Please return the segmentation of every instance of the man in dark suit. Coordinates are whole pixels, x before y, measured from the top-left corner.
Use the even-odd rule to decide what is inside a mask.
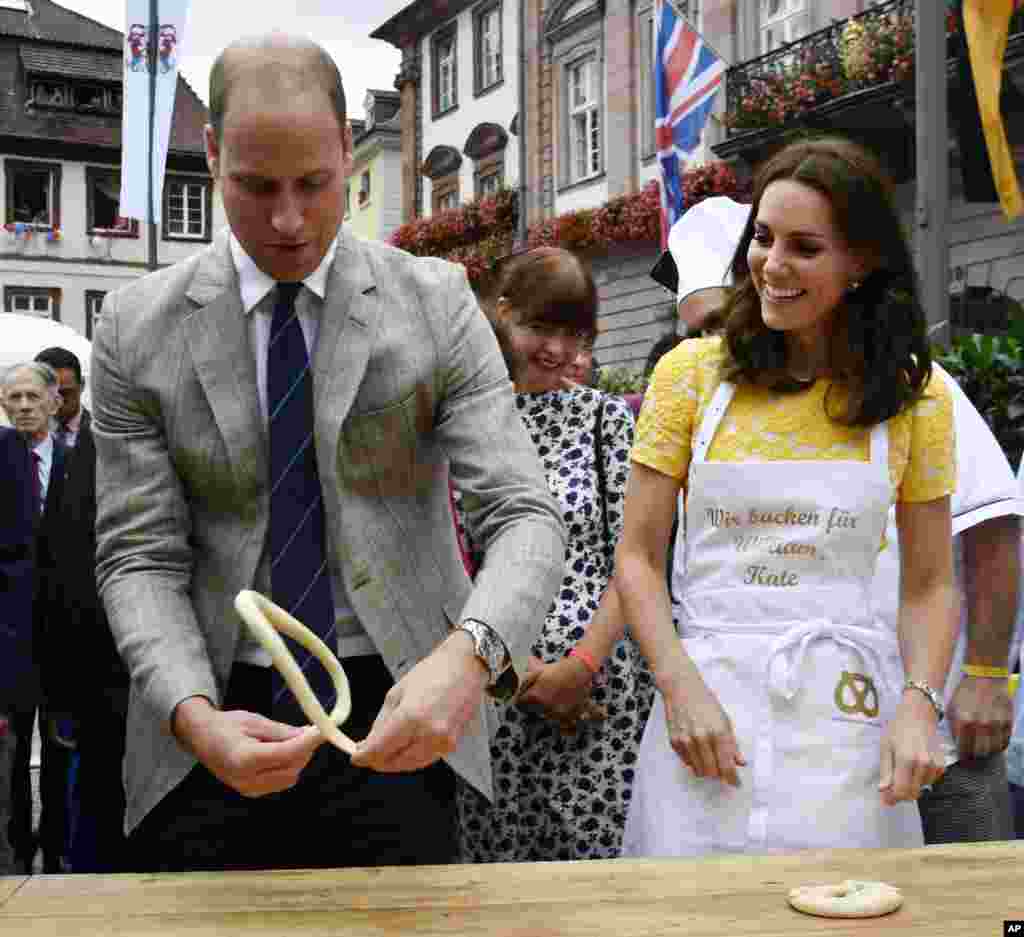
[[[93,345],[91,376],[97,465],[97,577],[115,639],[131,674],[125,777],[131,846],[139,869],[318,867],[448,862],[456,857],[455,777],[491,794],[487,697],[513,693],[562,574],[566,531],[523,424],[497,343],[460,267],[359,239],[341,225],[353,141],[338,66],[313,42],[277,35],[234,44],[217,58],[211,73],[207,158],[231,227],[193,257],[108,294]],[[242,627],[232,603],[243,588],[263,592],[319,633],[344,660],[354,709],[344,729],[360,742],[351,758],[299,725],[266,651]],[[472,584],[459,557],[449,505],[449,478],[463,494],[486,557]]]
[[[38,511],[33,462],[23,438],[12,428],[0,427],[0,542],[0,875],[12,875],[23,871],[24,866],[17,861],[10,839],[9,826],[12,814],[11,796],[16,742],[13,714],[36,699],[38,690],[33,658],[33,630],[32,609],[34,585],[33,542]]]
[[[58,381],[59,405],[54,419],[52,428],[55,435],[69,450],[75,448],[79,435],[90,433],[91,414],[82,404],[82,396],[85,386],[80,359],[70,350],[58,346],[54,346],[43,350],[33,360],[47,364],[56,372]]]
[[[51,873],[63,872],[66,849],[66,801],[69,754],[67,744],[57,731],[57,721],[47,702],[58,662],[65,651],[50,611],[51,598],[59,587],[60,577],[54,554],[59,531],[66,463],[66,448],[50,431],[50,423],[58,408],[58,379],[51,366],[38,362],[27,362],[10,367],[3,378],[3,405],[10,422],[28,445],[38,478],[39,506],[34,547],[36,569],[34,596],[34,655],[42,690],[42,702],[17,707],[13,720],[17,739],[12,794],[11,843],[21,864],[30,872],[37,846],[32,831],[32,808],[30,762],[33,728],[38,711],[42,748],[40,783],[42,809],[38,844],[42,847],[44,871]]]
[[[70,447],[59,519],[59,534],[53,542],[55,568],[60,571],[60,588],[50,601],[51,614],[58,618],[64,653],[51,662],[50,705],[53,711],[70,714],[74,721],[77,762],[71,800],[69,860],[72,872],[113,872],[122,868],[125,799],[122,778],[128,691],[127,672],[116,649],[98,592],[95,578],[96,454],[89,413],[80,400],[85,385],[78,356],[63,347],[51,347],[39,353],[35,359],[51,366],[57,374],[61,403],[56,415],[56,435]]]

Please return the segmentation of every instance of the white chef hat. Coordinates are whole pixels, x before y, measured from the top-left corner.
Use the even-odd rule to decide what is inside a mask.
[[[741,204],[725,196],[715,196],[702,200],[685,211],[669,232],[668,247],[678,272],[677,302],[697,290],[730,285],[729,266],[741,237],[751,209],[750,205]]]

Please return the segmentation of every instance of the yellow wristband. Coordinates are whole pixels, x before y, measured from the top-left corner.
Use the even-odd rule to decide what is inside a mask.
[[[963,664],[962,671],[966,676],[975,677],[998,678],[1006,678],[1010,675],[1007,667],[981,665]]]

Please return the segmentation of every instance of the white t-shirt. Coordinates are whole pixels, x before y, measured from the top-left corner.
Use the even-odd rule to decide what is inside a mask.
[[[963,596],[961,571],[962,551],[958,535],[964,530],[991,518],[1013,514],[1024,517],[1024,499],[1019,481],[989,427],[954,379],[937,364],[934,369],[949,385],[954,405],[957,469],[957,486],[951,501],[954,541],[954,557],[957,582]],[[899,573],[898,530],[895,520],[895,510],[891,508],[886,533],[887,546],[879,555],[872,589],[876,615],[896,633],[899,599]],[[945,701],[948,705],[958,685],[964,657],[966,602],[961,602],[962,615],[959,635],[945,691]],[[674,599],[682,594],[685,575],[685,543],[681,526],[673,550],[672,589]],[[948,721],[944,720],[940,727],[947,764],[952,764],[959,759]],[[1017,720],[1019,733],[1024,737],[1024,714]],[[1022,619],[1018,616],[1018,637],[1013,646],[1018,647]],[[679,516],[683,516],[683,497],[680,493]],[[1018,694],[1017,704],[1020,715],[1023,694]]]
[[[1006,457],[987,424],[953,378],[936,365],[936,370],[947,382],[953,399],[957,465],[957,486],[951,501],[955,575],[961,599],[960,630],[945,690],[945,701],[947,708],[960,682],[966,644],[966,625],[967,607],[963,587],[960,533],[986,520],[1011,514],[1024,515],[1024,507],[1019,484]],[[894,510],[890,510],[886,533],[887,547],[879,556],[873,588],[876,614],[895,632],[897,625],[899,598],[899,569],[898,536]],[[948,720],[944,720],[940,727],[947,764],[955,763],[959,758]]]

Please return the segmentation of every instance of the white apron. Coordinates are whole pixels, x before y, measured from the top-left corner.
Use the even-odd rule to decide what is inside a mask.
[[[913,801],[886,808],[879,797],[881,735],[901,696],[903,675],[897,639],[872,616],[870,590],[891,496],[888,435],[884,423],[871,430],[870,461],[707,462],[705,457],[736,388],[723,382],[705,414],[694,447],[687,488],[685,586],[679,599],[684,647],[729,716],[746,766],[739,767],[740,788],[694,775],[668,744],[663,702],[655,705],[644,732],[622,854],[638,856],[683,856],[722,851],[759,853],[833,847],[922,846],[921,818]]]

